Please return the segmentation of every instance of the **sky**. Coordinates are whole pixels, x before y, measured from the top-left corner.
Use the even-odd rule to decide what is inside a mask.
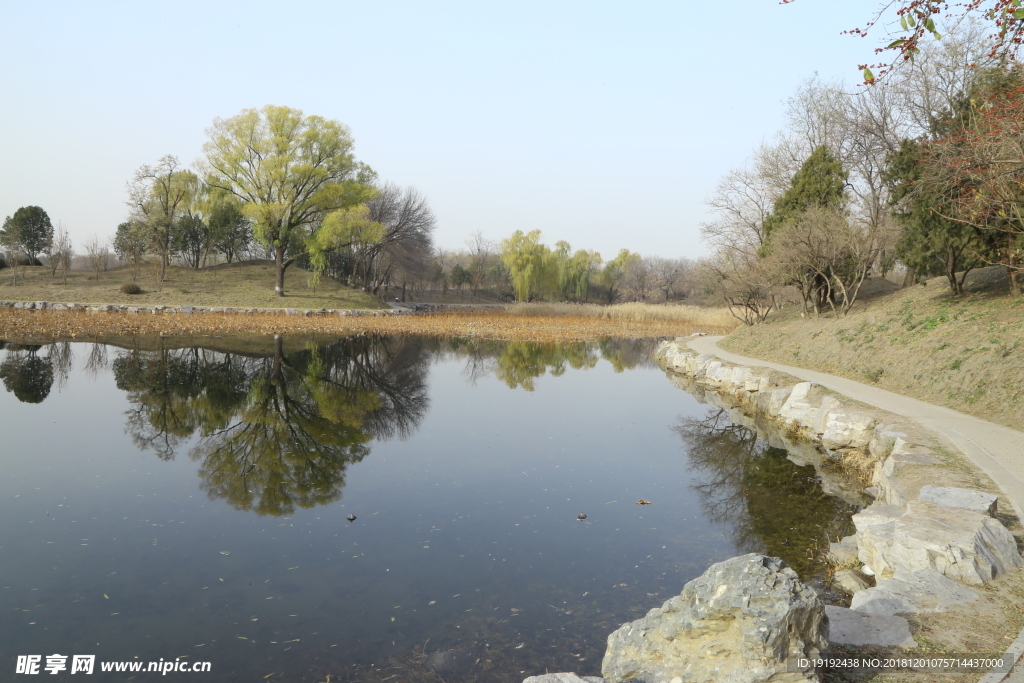
[[[698,257],[706,253],[698,228],[709,217],[704,201],[725,171],[743,164],[754,148],[784,126],[785,100],[813,74],[858,86],[858,64],[870,61],[881,37],[856,38],[840,32],[869,22],[876,4],[802,0],[783,5],[774,0],[641,2],[387,2],[64,2],[0,0],[0,218],[26,205],[39,205],[65,225],[78,246],[92,235],[110,236],[126,217],[126,183],[137,168],[172,153],[188,166],[200,158],[211,122],[268,104],[285,105],[345,123],[351,128],[357,157],[385,179],[424,193],[439,220],[434,240],[440,248],[461,249],[475,231],[497,241],[517,230],[540,230],[547,245],[562,239],[611,259],[622,248],[650,255]]]

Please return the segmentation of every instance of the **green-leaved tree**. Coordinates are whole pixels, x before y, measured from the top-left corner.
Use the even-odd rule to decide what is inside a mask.
[[[254,232],[258,239],[273,249],[276,266],[276,294],[284,297],[284,272],[298,258],[307,252],[307,241],[314,237],[331,214],[363,204],[372,197],[373,170],[356,160],[352,152],[353,141],[348,127],[337,121],[317,116],[305,116],[301,110],[268,104],[261,109],[247,109],[228,119],[216,119],[208,131],[209,139],[204,145],[205,158],[201,165],[207,184],[237,197],[243,204],[242,211],[253,223]],[[343,230],[349,227],[347,221],[341,221]]]

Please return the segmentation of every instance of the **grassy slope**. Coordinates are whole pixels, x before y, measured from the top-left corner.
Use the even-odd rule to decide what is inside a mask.
[[[65,286],[60,276],[51,277],[49,269],[44,267],[19,267],[17,287],[12,285],[13,275],[10,269],[0,270],[0,300],[153,305],[179,305],[284,308],[386,308],[380,299],[347,287],[325,278],[314,294],[307,284],[309,273],[293,265],[287,270],[285,284],[286,297],[281,298],[274,295],[274,265],[269,262],[257,261],[216,266],[202,271],[171,266],[163,283],[157,283],[155,267],[145,267],[136,281],[145,292],[137,295],[124,295],[119,290],[121,285],[132,281],[132,272],[126,267],[102,273],[97,281],[92,272],[72,271]]]
[[[1018,429],[1024,429],[1024,300],[1009,298],[1003,273],[992,268],[970,274],[964,298],[952,299],[943,278],[935,278],[922,285],[878,295],[857,304],[846,318],[801,319],[799,306],[791,306],[763,325],[738,329],[720,344],[729,351],[840,375],[951,408]]]

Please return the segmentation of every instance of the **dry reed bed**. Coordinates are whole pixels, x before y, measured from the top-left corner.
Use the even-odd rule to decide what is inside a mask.
[[[290,316],[271,314],[226,314],[210,313],[183,315],[113,312],[96,313],[64,311],[0,309],[0,339],[36,343],[59,340],[97,340],[110,336],[154,335],[185,336],[248,334],[329,334],[340,335],[356,333],[413,334],[433,336],[460,336],[523,341],[558,342],[584,341],[605,338],[652,338],[687,335],[695,332],[726,333],[735,326],[717,327],[695,321],[677,320],[632,320],[563,315],[548,316],[533,314],[526,316],[503,311],[481,310],[393,316]]]
[[[679,321],[712,327],[734,329],[738,323],[726,307],[706,307],[687,305],[661,305],[640,303],[636,302],[612,305],[561,303],[533,303],[512,305],[508,310],[512,315],[550,317],[563,316],[638,321]]]

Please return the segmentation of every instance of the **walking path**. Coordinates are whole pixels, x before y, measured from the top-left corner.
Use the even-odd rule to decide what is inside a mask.
[[[998,484],[1014,506],[1019,517],[1024,523],[1024,433],[946,408],[904,396],[842,377],[734,354],[718,348],[717,343],[723,336],[706,336],[693,339],[688,344],[694,351],[715,355],[724,360],[744,365],[771,368],[820,385],[859,401],[913,420],[926,427],[944,435]],[[1007,678],[986,676],[982,679],[983,683],[1002,681],[1006,683],[1024,683],[1024,660],[1021,660]],[[1007,651],[1020,656],[1024,651],[1024,630]]]

